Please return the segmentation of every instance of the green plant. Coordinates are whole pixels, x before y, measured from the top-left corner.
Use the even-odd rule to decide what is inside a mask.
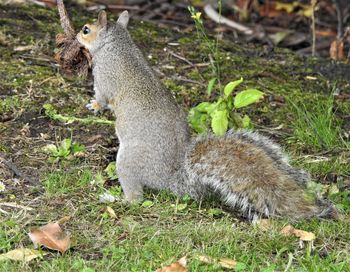
[[[203,102],[190,110],[188,119],[191,126],[197,133],[203,133],[208,131],[209,125],[216,135],[224,135],[228,128],[236,127],[243,128],[253,128],[250,119],[247,115],[242,117],[233,109],[238,109],[249,105],[256,102],[263,97],[263,93],[261,91],[254,89],[248,89],[237,93],[234,99],[231,95],[235,88],[243,82],[243,79],[230,82],[223,88],[221,87],[220,70],[218,51],[218,39],[214,40],[210,39],[206,33],[201,15],[194,7],[190,6],[188,9],[195,23],[199,39],[200,39],[210,52],[212,70],[215,76],[209,80],[207,90],[209,97],[217,84],[220,94],[221,94],[216,102]],[[219,14],[221,15],[222,2],[218,1]]]
[[[236,110],[249,105],[258,101],[263,97],[264,93],[256,89],[247,89],[240,92],[236,93],[235,98],[231,95],[235,88],[243,82],[243,78],[230,82],[224,87],[223,92],[215,102],[203,102],[190,110],[188,119],[192,128],[198,133],[203,133],[208,131],[209,125],[216,135],[221,135],[225,134],[228,128],[236,127],[245,128],[251,128],[252,126],[250,119],[247,115],[241,117]],[[211,92],[213,81],[210,81],[208,87],[208,93]]]
[[[76,142],[72,142],[72,139],[68,138],[63,140],[62,141],[59,145],[50,144],[44,147],[44,151],[49,154],[49,162],[53,162],[51,163],[57,162],[63,159],[69,159],[73,157],[71,156],[78,156],[84,152],[86,147],[82,144]]]
[[[110,162],[106,168],[105,167],[104,171],[107,175],[109,179],[114,180],[116,180],[118,178],[116,174],[116,163],[114,162]]]

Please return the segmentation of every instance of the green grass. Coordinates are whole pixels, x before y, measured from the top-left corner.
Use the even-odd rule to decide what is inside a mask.
[[[349,148],[350,146],[342,140],[341,135],[340,121],[336,117],[336,109],[334,106],[334,99],[332,95],[326,98],[320,97],[312,101],[296,104],[290,101],[292,105],[291,111],[296,113],[295,121],[293,124],[293,135],[292,139],[303,144],[303,146],[309,147],[313,151],[317,151],[326,150],[330,151],[336,148]],[[305,105],[307,102],[308,106]]]

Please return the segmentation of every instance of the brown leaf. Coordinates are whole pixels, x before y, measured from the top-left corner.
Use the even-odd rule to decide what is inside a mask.
[[[59,251],[63,253],[69,248],[70,244],[70,237],[62,231],[62,230],[58,223],[50,223],[35,230],[32,230],[28,235],[35,245],[36,244],[42,245],[50,249]]]
[[[281,234],[285,236],[289,236],[293,235],[294,229],[295,231],[294,227],[290,226],[292,225],[288,225],[286,226],[281,230]]]
[[[114,210],[109,206],[106,207],[106,211],[110,216],[110,217],[115,219],[116,217],[117,219],[117,216]]]
[[[298,236],[300,240],[305,241],[311,241],[315,240],[316,237],[314,233],[301,230],[296,229],[294,230],[294,234],[297,238]]]
[[[236,267],[237,263],[236,261],[231,259],[225,258],[220,258],[218,262],[221,267],[230,269],[234,269]]]
[[[292,235],[297,237],[302,241],[311,241],[315,240],[316,237],[314,233],[305,231],[303,230],[296,229],[290,225],[288,225],[282,229],[281,232],[284,236],[292,236]]]
[[[344,42],[341,40],[337,40],[339,39],[335,40],[331,43],[331,44],[329,52],[330,52],[330,58],[334,60],[345,60],[344,47]]]
[[[212,264],[215,263],[215,260],[212,258],[208,256],[204,255],[201,255],[197,257],[198,260],[204,263]]]
[[[175,262],[168,266],[166,266],[156,270],[156,272],[186,272],[188,271],[186,267],[187,261],[186,256],[184,256],[176,262]]]

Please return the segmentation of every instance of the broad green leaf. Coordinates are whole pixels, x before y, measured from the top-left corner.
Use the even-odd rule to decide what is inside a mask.
[[[207,113],[208,109],[212,104],[208,102],[203,102],[199,104],[192,109],[194,109],[198,111],[203,113]]]
[[[58,149],[57,156],[59,157],[66,158],[70,153],[70,149],[66,149],[62,147],[59,147]]]
[[[209,81],[207,91],[208,92],[208,96],[210,96],[212,92],[214,85],[215,84],[217,79],[215,78],[213,78]]]
[[[234,103],[235,108],[241,108],[249,105],[258,101],[263,97],[264,93],[258,90],[254,89],[248,89],[240,92],[235,96]]]
[[[153,206],[153,202],[149,200],[147,200],[142,203],[142,207],[149,207]]]
[[[211,118],[212,118],[211,122],[211,126],[214,133],[215,134],[221,136],[219,135],[223,135],[226,133],[228,126],[228,111],[226,110],[216,110],[211,113]]]
[[[68,138],[67,138],[63,140],[59,149],[61,149],[61,148],[65,150],[70,150],[72,144],[72,140]]]
[[[242,121],[242,127],[245,128],[251,128],[252,124],[251,125],[251,120],[248,115],[243,115],[245,116],[241,119]]]
[[[231,82],[228,83],[224,88],[224,93],[225,97],[228,97],[232,92],[235,88],[243,82],[243,78],[241,76],[241,79]]]
[[[198,111],[194,108],[192,108],[189,113],[188,118],[190,125],[196,132],[200,134],[208,131],[208,115],[205,113],[200,112]]]
[[[226,102],[227,108],[229,112],[234,108],[233,102],[233,98],[234,97],[231,96],[227,97],[227,101]]]

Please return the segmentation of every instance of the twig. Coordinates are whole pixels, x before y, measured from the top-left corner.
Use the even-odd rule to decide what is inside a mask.
[[[164,51],[169,53],[171,55],[185,62],[193,67],[194,65],[193,63],[188,60],[184,57],[177,54],[171,50],[167,48],[164,48]]]
[[[183,69],[187,69],[195,67],[207,67],[211,65],[211,64],[207,62],[208,63],[199,63],[190,65],[186,65],[181,67]]]
[[[316,50],[316,37],[315,20],[315,9],[317,4],[317,0],[313,0],[311,1],[312,9],[312,56],[315,56]]]
[[[70,21],[66,10],[63,3],[63,0],[57,0],[57,5],[60,17],[60,20],[62,28],[63,28],[66,35],[71,37],[72,39],[75,35],[75,32]]]
[[[207,86],[206,85],[198,81],[193,80],[182,77],[178,76],[180,77],[175,76],[173,77],[171,77],[175,80],[189,83],[196,84],[203,86]]]
[[[217,23],[226,25],[243,33],[246,35],[251,35],[253,34],[253,30],[243,25],[228,19],[227,18],[222,16],[209,4],[208,4],[204,6],[204,11],[208,17]]]
[[[336,9],[338,25],[337,30],[337,38],[340,39],[343,35],[344,30],[343,21],[343,15],[341,5],[342,4],[338,1],[340,0],[332,0],[332,1],[334,4]]]
[[[33,208],[24,206],[13,202],[1,203],[0,201],[0,206],[4,206],[8,207],[21,209],[29,211],[33,210]]]

